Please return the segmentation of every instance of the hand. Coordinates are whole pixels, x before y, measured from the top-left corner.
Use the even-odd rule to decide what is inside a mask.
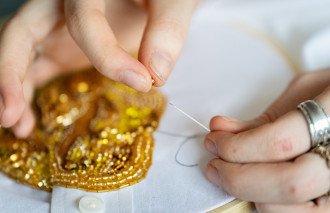
[[[181,50],[192,13],[198,0],[133,0],[95,0],[91,1],[85,0],[30,0],[10,21],[2,30],[0,36],[0,126],[12,128],[17,137],[26,137],[32,130],[34,123],[34,119],[30,104],[35,87],[40,85],[64,71],[81,69],[91,64],[100,72],[111,79],[122,82],[133,88],[143,92],[150,90],[154,78],[156,87],[163,85],[168,77]],[[139,49],[139,61],[130,55]]]
[[[206,136],[205,145],[208,150],[219,157],[209,162],[206,173],[209,180],[215,184],[224,188],[227,192],[240,199],[255,202],[259,212],[298,212],[302,213],[317,212],[328,212],[330,207],[330,197],[319,198],[330,190],[330,171],[326,164],[325,160],[315,153],[308,153],[311,147],[311,141],[307,123],[301,112],[296,109],[297,104],[309,99],[315,99],[322,105],[326,112],[330,115],[330,70],[326,70],[302,75],[294,79],[282,96],[276,101],[259,117],[251,121],[238,121],[219,116],[212,119],[210,123],[211,132]],[[311,202],[314,198],[317,202]]]

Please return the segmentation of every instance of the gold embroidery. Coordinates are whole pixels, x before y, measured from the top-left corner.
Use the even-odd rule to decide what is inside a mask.
[[[165,107],[165,99],[163,95],[154,89],[147,94],[140,93],[121,84],[107,79],[93,70],[69,75],[55,80],[37,92],[35,103],[35,111],[39,120],[30,138],[25,140],[16,139],[9,130],[0,130],[0,171],[20,182],[42,190],[51,191],[53,186],[60,186],[84,189],[88,191],[104,191],[115,190],[138,182],[145,177],[152,160],[153,141],[152,134],[157,126]]]

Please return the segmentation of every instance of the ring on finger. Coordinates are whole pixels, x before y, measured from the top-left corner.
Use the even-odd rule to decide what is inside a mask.
[[[309,130],[311,137],[311,147],[313,148],[319,145],[323,145],[324,146],[329,144],[330,142],[330,120],[325,111],[318,102],[317,102],[313,100],[308,100],[298,105],[298,109],[302,112],[308,124]]]

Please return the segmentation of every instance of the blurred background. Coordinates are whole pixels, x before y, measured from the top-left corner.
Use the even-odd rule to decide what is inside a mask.
[[[0,0],[0,16],[6,16],[16,11],[19,6],[26,1],[24,0]]]

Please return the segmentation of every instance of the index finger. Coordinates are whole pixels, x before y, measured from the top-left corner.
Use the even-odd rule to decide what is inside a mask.
[[[307,124],[302,114],[297,109],[283,116],[274,122],[263,125],[257,128],[236,134],[220,131],[215,131],[208,134],[205,140],[206,147],[215,154],[228,161],[241,163],[254,162],[273,162],[287,160],[291,159],[309,150],[311,147],[310,137]]]
[[[69,30],[74,39],[90,60],[97,70],[106,76],[112,79],[123,83],[139,91],[146,92],[150,90],[151,86],[151,78],[147,70],[139,61],[135,59],[122,49],[118,44],[114,34],[110,27],[106,18],[104,15],[105,5],[105,0],[99,0],[91,1],[87,0],[65,0],[65,10],[66,18]]]
[[[308,151],[311,147],[311,139],[307,123],[302,113],[298,110],[294,110],[277,119],[272,123],[266,124],[254,129],[236,134],[218,131],[212,132],[207,135],[205,142],[206,147],[212,152],[226,160],[232,162],[244,163],[253,162],[274,162],[292,159]],[[315,98],[323,107],[326,113],[330,111],[330,86],[325,91]]]

